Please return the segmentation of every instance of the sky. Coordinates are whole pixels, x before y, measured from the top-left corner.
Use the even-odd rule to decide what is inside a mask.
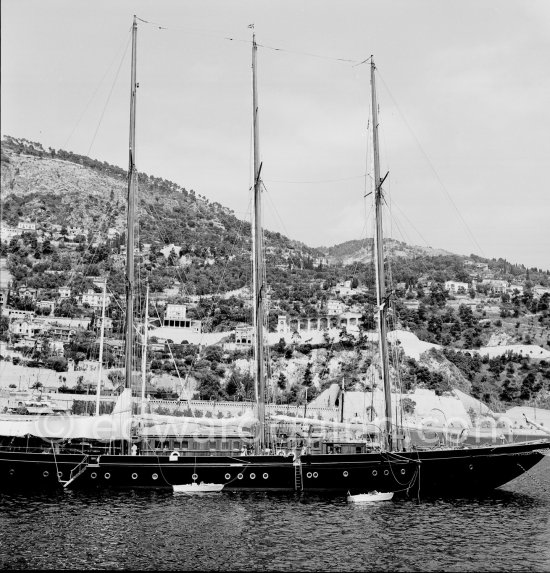
[[[370,65],[363,62],[373,54],[377,69],[381,171],[389,174],[384,188],[392,216],[387,218],[385,234],[411,244],[444,249],[461,255],[473,254],[550,270],[550,195],[548,172],[550,157],[550,1],[541,0],[142,0],[1,0],[1,133],[127,167],[130,75],[130,33],[133,15],[138,15],[136,163],[140,171],[169,180],[234,210],[238,218],[250,217],[252,170],[252,104],[251,51],[252,23],[257,42],[259,117],[265,227],[317,248],[364,237],[372,223],[369,161]]]

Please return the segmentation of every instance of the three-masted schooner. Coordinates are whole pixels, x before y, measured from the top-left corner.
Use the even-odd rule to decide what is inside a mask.
[[[64,445],[70,434],[43,441],[44,447],[19,448],[5,441],[0,450],[0,488],[19,487],[34,489],[45,487],[103,488],[107,487],[172,489],[174,485],[200,483],[223,485],[223,490],[253,490],[354,493],[374,490],[399,494],[452,495],[483,492],[505,484],[531,468],[550,450],[550,439],[511,445],[494,445],[476,448],[440,448],[427,451],[405,450],[392,419],[386,328],[386,305],[381,208],[383,179],[380,175],[378,155],[378,126],[374,62],[371,58],[371,89],[373,121],[374,180],[376,263],[379,340],[386,401],[386,414],[381,447],[369,449],[365,443],[356,443],[340,453],[328,453],[322,443],[311,453],[295,450],[292,456],[272,448],[271,426],[265,415],[265,373],[263,347],[264,272],[262,258],[261,193],[256,72],[257,44],[253,35],[252,53],[254,148],[254,280],[255,370],[258,426],[254,441],[254,454],[235,451],[235,443],[241,444],[232,433],[226,431],[219,449],[206,456],[184,451],[183,436],[179,436],[180,449],[164,453],[142,448],[139,455],[135,455],[136,436],[128,431],[123,406],[114,414],[122,416],[120,425],[111,427],[112,438],[120,445],[103,453],[74,453]],[[136,58],[137,20],[134,16],[132,32],[130,139],[128,182],[127,252],[126,388],[131,391],[134,283],[134,199],[136,174],[135,165]],[[230,426],[231,421],[224,420],[222,425]],[[47,438],[37,430],[37,437]]]

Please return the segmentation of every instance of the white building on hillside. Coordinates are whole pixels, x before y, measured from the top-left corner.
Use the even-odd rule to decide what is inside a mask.
[[[468,291],[469,287],[468,283],[455,281],[446,281],[444,284],[444,289],[453,294],[464,293]]]
[[[489,286],[494,293],[506,293],[508,286],[508,282],[504,280],[494,279],[483,279],[482,284]]]
[[[511,285],[507,287],[507,293],[512,295],[516,293],[514,292],[517,291],[517,293],[521,295],[524,293],[524,289],[523,285]]]
[[[0,239],[2,242],[9,243],[13,237],[21,236],[21,230],[7,225],[4,223],[0,223]]]
[[[87,303],[90,307],[95,308],[102,308],[103,302],[103,293],[97,293],[90,289],[88,289],[87,293],[81,295],[81,304],[83,305]],[[106,293],[105,298],[105,306],[107,307],[110,305],[111,299],[110,295]]]
[[[35,222],[25,221],[21,221],[20,223],[19,221],[17,228],[22,231],[36,231],[36,224]]]
[[[331,299],[327,301],[327,313],[329,316],[338,315],[342,314],[346,309],[346,305],[340,300]]]
[[[163,324],[164,327],[173,327],[190,330],[192,332],[201,333],[202,329],[201,322],[200,320],[191,320],[186,318],[186,305],[176,304],[167,304],[164,317]]]
[[[332,293],[338,296],[349,296],[355,294],[356,290],[352,288],[352,280],[347,280],[337,284],[336,286],[331,289]]]
[[[59,298],[62,299],[70,298],[71,296],[71,289],[68,287],[59,287],[58,290]]]

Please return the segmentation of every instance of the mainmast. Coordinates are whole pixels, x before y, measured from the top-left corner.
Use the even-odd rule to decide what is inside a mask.
[[[136,77],[136,54],[137,20],[134,14],[132,30],[131,84],[130,118],[129,153],[128,182],[126,246],[127,253],[126,262],[126,324],[125,347],[125,388],[132,388],[132,354],[134,327],[133,321],[134,299],[134,237],[135,215],[135,188],[136,180],[135,157],[135,134],[136,112],[136,92],[137,88]]]
[[[264,270],[262,254],[263,240],[261,217],[261,182],[260,175],[261,169],[259,143],[258,103],[257,90],[256,63],[257,45],[253,34],[252,60],[253,82],[253,112],[254,168],[254,196],[253,257],[254,334],[255,352],[255,368],[257,408],[258,418],[260,422],[260,436],[255,450],[263,451],[266,444],[265,419],[265,383],[263,335],[264,305],[265,290],[264,285]]]
[[[392,422],[391,393],[389,373],[389,366],[386,317],[388,304],[385,285],[384,255],[383,244],[382,213],[382,204],[383,198],[382,185],[387,175],[381,180],[380,175],[378,133],[378,109],[376,97],[375,74],[375,64],[371,56],[371,83],[372,105],[374,172],[374,188],[375,230],[374,238],[375,244],[377,311],[378,315],[378,330],[382,377],[384,389],[385,401],[386,443],[388,450],[392,450]]]

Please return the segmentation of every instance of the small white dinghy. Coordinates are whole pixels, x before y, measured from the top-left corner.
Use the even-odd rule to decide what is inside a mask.
[[[202,482],[198,483],[194,482],[190,484],[173,485],[173,489],[174,493],[205,493],[218,492],[222,490],[225,484],[206,483]]]
[[[347,500],[351,502],[371,502],[388,501],[393,498],[393,492],[384,493],[382,492],[377,492],[376,490],[365,494],[360,494],[352,495],[348,494]]]

